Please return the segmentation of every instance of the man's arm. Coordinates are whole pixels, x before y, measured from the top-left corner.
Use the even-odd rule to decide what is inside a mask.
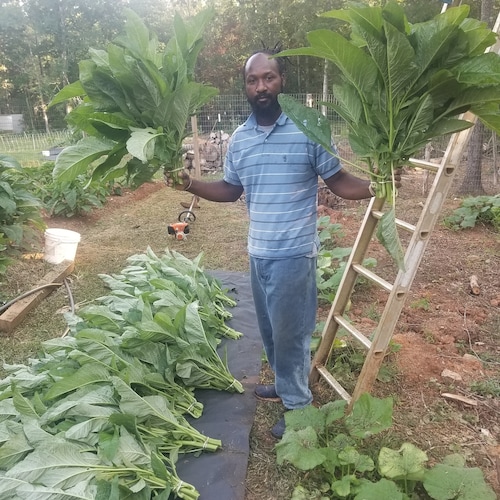
[[[239,199],[243,192],[243,187],[230,184],[223,180],[211,182],[206,182],[195,179],[189,176],[188,172],[182,171],[179,174],[180,184],[174,185],[172,178],[167,172],[165,175],[165,181],[167,185],[181,191],[186,191],[206,200],[218,202],[233,202]]]
[[[185,190],[195,195],[210,201],[221,202],[233,202],[239,199],[243,192],[243,188],[229,183],[223,180],[211,182],[206,182],[195,179],[192,179],[190,186]]]
[[[339,172],[328,178],[324,182],[333,193],[340,197],[345,199],[356,200],[368,198],[372,196],[369,190],[370,181],[359,178],[341,169]]]

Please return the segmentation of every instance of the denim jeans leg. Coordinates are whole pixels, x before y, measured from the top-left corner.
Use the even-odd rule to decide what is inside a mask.
[[[266,261],[262,259],[250,258],[251,283],[253,298],[255,306],[257,322],[262,340],[265,353],[269,364],[273,372],[276,370],[274,354],[273,332],[267,306],[267,301],[266,282],[270,281],[267,272],[263,267]]]
[[[276,390],[286,408],[293,409],[304,407],[312,402],[312,395],[308,385],[308,379],[310,367],[310,343],[316,320],[317,302],[316,277],[316,258],[301,257],[292,259],[272,260],[251,258],[251,269],[252,287],[259,325],[266,353],[275,375]]]

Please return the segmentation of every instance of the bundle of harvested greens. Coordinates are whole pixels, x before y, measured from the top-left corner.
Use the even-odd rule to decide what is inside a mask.
[[[383,8],[356,4],[347,9],[328,12],[322,15],[349,23],[351,30],[349,38],[331,30],[321,29],[307,34],[310,46],[281,52],[279,56],[310,55],[331,61],[340,72],[333,89],[336,103],[320,103],[331,108],[344,119],[348,129],[349,141],[355,155],[367,165],[366,171],[376,186],[376,196],[387,200],[392,206],[381,220],[377,236],[402,269],[403,254],[395,228],[395,211],[396,191],[393,172],[402,166],[431,139],[460,131],[473,125],[459,115],[471,110],[488,128],[500,132],[500,56],[494,52],[485,53],[485,49],[495,44],[496,36],[484,23],[467,17],[470,7],[466,5],[450,9],[426,22],[411,25],[406,18],[402,7],[394,2],[388,2]],[[316,110],[305,107],[287,95],[280,95],[280,102],[283,109],[304,133],[336,155],[331,148],[331,128],[327,119]]]
[[[85,134],[84,138],[75,145],[65,148],[57,158],[54,171],[54,178],[69,181],[88,169],[93,168],[93,177],[108,180],[126,175],[131,185],[138,185],[150,179],[158,169],[163,168],[174,173],[182,168],[182,145],[186,135],[186,127],[189,117],[218,93],[217,89],[194,81],[194,71],[197,57],[202,47],[202,32],[213,15],[213,10],[204,10],[185,23],[177,14],[174,20],[174,35],[162,51],[156,35],[149,32],[139,17],[132,11],[128,9],[125,32],[108,45],[107,51],[90,49],[90,59],[79,62],[79,80],[63,88],[51,102],[51,106],[77,97],[84,100],[67,115],[67,122],[72,128]]]

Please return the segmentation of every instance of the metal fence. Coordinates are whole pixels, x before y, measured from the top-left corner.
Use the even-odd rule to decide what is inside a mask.
[[[250,113],[250,107],[245,96],[241,95],[218,95],[197,114],[198,128],[199,133],[206,134],[217,131],[223,131],[230,134],[235,130],[237,126],[244,122]],[[305,105],[319,109],[326,114],[332,124],[334,136],[340,135],[345,128],[341,119],[329,108],[321,108],[321,101],[333,102],[333,95],[327,95],[325,100],[321,94],[309,93],[311,94],[290,94]]]
[[[197,114],[198,135],[203,139],[214,133],[221,135],[225,133],[231,135],[239,124],[244,123],[250,112],[250,107],[245,96],[241,95],[218,95]],[[0,134],[0,152],[11,155],[31,166],[36,166],[47,160],[41,155],[44,150],[69,143],[70,135],[67,130],[48,133]],[[356,163],[356,157],[352,152],[347,137],[347,128],[341,118],[337,116],[331,108],[321,106],[322,101],[333,102],[333,95],[328,95],[324,99],[322,94],[291,94],[297,99],[304,104],[321,110],[328,118],[332,126],[333,137],[341,157]],[[482,143],[483,147],[483,157],[481,173],[482,181],[485,191],[489,194],[496,194],[500,192],[498,159],[500,152],[500,142],[497,136],[486,130]],[[432,143],[432,148],[428,148],[427,152],[423,151],[417,156],[428,160],[437,159],[443,156],[448,142],[448,137]],[[467,164],[467,160],[465,156],[455,176],[455,185],[460,185],[464,177]]]

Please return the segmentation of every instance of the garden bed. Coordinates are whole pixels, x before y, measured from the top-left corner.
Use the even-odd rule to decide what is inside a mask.
[[[433,233],[395,332],[394,343],[400,349],[389,356],[388,363],[393,369],[384,381],[377,382],[373,395],[384,397],[391,394],[395,399],[394,425],[386,439],[394,443],[410,441],[425,451],[433,464],[448,453],[459,452],[467,456],[467,465],[480,467],[489,483],[499,495],[500,431],[499,421],[500,347],[500,291],[499,287],[500,249],[499,235],[484,225],[456,233],[439,223]],[[48,226],[74,230],[82,234],[70,285],[78,308],[106,292],[97,274],[117,272],[123,268],[126,258],[143,251],[149,246],[157,253],[169,246],[192,259],[202,251],[206,269],[247,272],[246,238],[247,220],[244,203],[216,204],[202,200],[186,241],[176,241],[167,233],[167,225],[176,221],[181,210],[180,201],[190,201],[188,194],[166,190],[162,183],[152,183],[109,200],[106,206],[85,217],[48,219]],[[269,434],[269,428],[282,412],[281,405],[258,403],[250,440],[250,456],[246,485],[246,500],[269,500],[289,498],[294,487],[302,476],[289,465],[278,466],[273,448],[276,442]],[[36,353],[40,341],[62,334],[66,326],[60,313],[68,308],[68,296],[62,286],[41,303],[13,333],[0,338],[1,358],[10,363],[21,362]],[[13,296],[26,290],[48,271],[50,266],[39,259],[21,261],[9,271],[6,284],[2,284],[2,294]],[[357,288],[352,301],[351,317],[369,329],[375,324],[386,295],[366,284]],[[417,171],[404,174],[398,205],[399,217],[411,221],[417,218],[425,198],[421,195],[422,174]],[[345,236],[338,244],[352,246],[367,202],[346,202],[338,208],[325,207],[320,210],[342,225]],[[377,270],[390,272],[392,264],[383,251],[374,244],[372,251],[377,260]],[[316,400],[325,402],[336,397],[329,389],[321,385],[314,388]],[[448,214],[460,204],[458,199],[450,198],[446,203],[443,215]],[[481,293],[474,295],[470,289],[471,275],[477,276]],[[474,404],[444,397],[443,392],[472,400]],[[323,303],[320,313],[323,318],[330,307]],[[268,380],[269,374],[264,366],[260,378]]]

